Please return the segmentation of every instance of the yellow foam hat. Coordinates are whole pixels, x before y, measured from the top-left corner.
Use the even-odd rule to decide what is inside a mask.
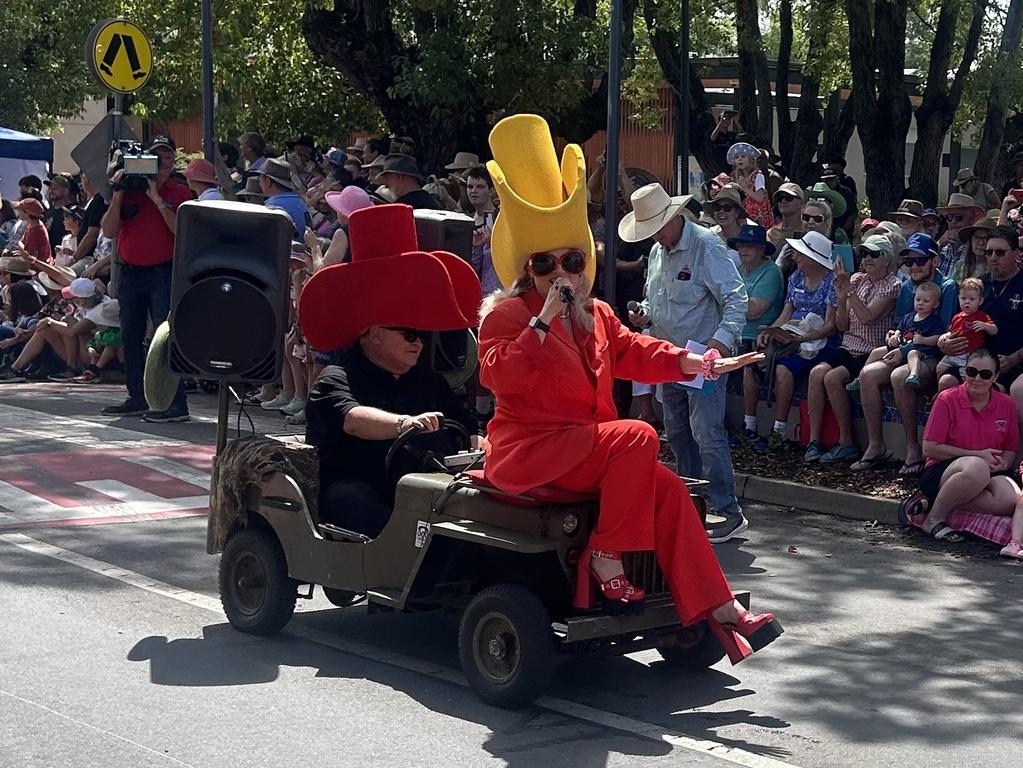
[[[574,143],[566,146],[559,166],[549,128],[545,120],[537,115],[521,114],[502,119],[492,130],[489,141],[494,158],[487,166],[501,202],[491,239],[491,254],[496,274],[507,288],[525,273],[525,266],[531,254],[561,248],[578,248],[588,255],[585,274],[589,284],[593,283],[596,267],[594,242],[588,222],[585,162],[581,148]]]

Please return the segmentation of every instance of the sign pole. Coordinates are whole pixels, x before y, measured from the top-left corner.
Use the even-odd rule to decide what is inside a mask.
[[[615,306],[617,233],[619,145],[621,76],[621,28],[623,24],[623,0],[611,0],[612,6],[609,52],[607,125],[606,132],[605,195],[605,216],[604,283],[604,300],[611,305]]]
[[[119,92],[114,92],[114,105],[111,113],[113,118],[111,125],[111,147],[122,138],[123,124],[124,94]],[[118,295],[119,278],[121,261],[117,251],[117,238],[115,237],[111,244],[110,282],[109,289],[109,296],[116,299]]]
[[[201,13],[202,35],[202,83],[203,123],[203,147],[205,159],[213,163],[215,159],[214,128],[213,58],[213,39],[212,0],[202,0]]]

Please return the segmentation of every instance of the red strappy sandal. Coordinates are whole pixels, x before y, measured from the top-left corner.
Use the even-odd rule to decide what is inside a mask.
[[[708,625],[726,652],[733,666],[765,647],[779,637],[785,631],[771,612],[755,615],[746,610],[739,614],[737,623],[721,623],[710,617],[707,618]]]
[[[592,607],[593,584],[599,585],[604,612],[614,615],[637,613],[642,611],[645,590],[632,585],[623,573],[603,582],[592,566],[592,558],[596,557],[620,561],[622,557],[620,553],[609,552],[587,548],[581,555],[577,569],[576,595],[572,605],[576,608],[583,609]]]

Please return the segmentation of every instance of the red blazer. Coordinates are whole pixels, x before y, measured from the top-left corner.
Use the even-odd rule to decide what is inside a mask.
[[[485,470],[488,480],[509,493],[519,493],[552,482],[585,460],[593,448],[597,424],[618,419],[612,396],[613,379],[618,378],[651,384],[692,379],[679,371],[678,357],[685,351],[667,342],[629,331],[620,322],[609,305],[596,299],[593,304],[595,326],[592,334],[577,329],[571,339],[560,320],[555,320],[543,344],[537,332],[527,326],[530,318],[540,312],[545,301],[534,290],[520,297],[502,300],[485,316],[480,329],[480,380],[495,394],[497,410],[487,429],[491,448]]]

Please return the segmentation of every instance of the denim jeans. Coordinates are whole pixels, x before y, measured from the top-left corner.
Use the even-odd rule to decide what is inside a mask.
[[[667,384],[661,386],[665,430],[671,448],[676,458],[678,475],[709,480],[709,495],[710,506],[720,515],[735,515],[740,509],[735,493],[735,481],[724,421],[725,414],[727,373],[715,382],[713,390],[706,394],[699,390]]]
[[[152,320],[154,329],[167,318],[170,308],[172,262],[168,261],[162,264],[144,267],[125,264],[120,265],[117,297],[119,302],[124,361],[129,399],[137,402],[145,400],[143,381],[145,365],[144,343],[148,319]],[[183,384],[179,384],[171,409],[188,408]]]

